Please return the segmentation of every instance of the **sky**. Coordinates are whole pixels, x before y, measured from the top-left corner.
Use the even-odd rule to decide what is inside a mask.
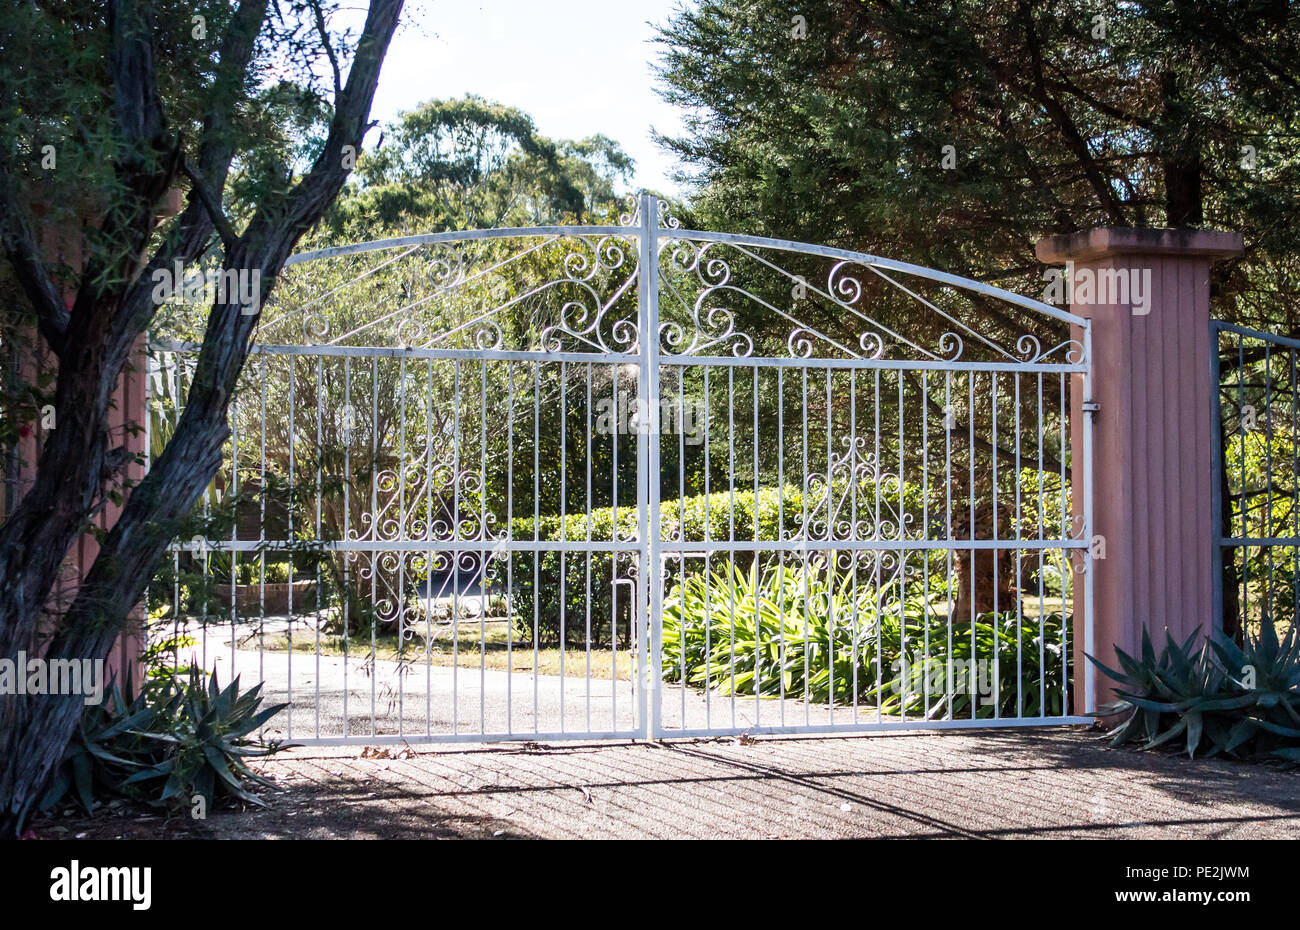
[[[671,194],[679,191],[670,179],[676,161],[651,141],[651,128],[672,136],[681,130],[679,113],[656,95],[652,64],[660,49],[651,43],[655,24],[663,23],[684,0],[423,0],[407,7],[405,21],[388,50],[371,116],[383,123],[429,99],[458,97],[470,92],[530,114],[541,134],[557,139],[580,139],[600,132],[616,140],[637,163],[631,189],[648,188]],[[378,136],[372,131],[366,140],[371,145]]]

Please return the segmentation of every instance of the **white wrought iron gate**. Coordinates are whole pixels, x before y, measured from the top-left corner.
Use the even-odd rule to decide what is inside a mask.
[[[487,230],[403,237],[296,255],[264,317],[234,408],[226,463],[150,590],[151,640],[178,663],[262,681],[267,698],[289,704],[265,734],[303,743],[675,736],[1084,722],[1070,703],[1072,617],[1090,590],[1089,426],[1081,450],[1070,449],[1070,391],[1089,393],[1088,322],[1048,305],[953,275],[853,252],[786,241],[681,229],[652,196],[616,225]],[[152,352],[152,448],[159,449],[183,405],[196,344],[171,341]],[[1026,326],[1011,347],[971,321]]]

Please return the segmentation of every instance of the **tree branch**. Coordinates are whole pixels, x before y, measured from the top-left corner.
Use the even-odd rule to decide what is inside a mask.
[[[340,67],[327,28],[320,3],[315,0],[310,3],[314,17],[316,28],[321,40],[323,47],[332,69],[335,101],[339,101],[342,95],[342,83]]]
[[[1115,225],[1127,225],[1127,219],[1118,198],[1099,170],[1084,138],[1063,106],[1046,91],[1041,49],[1030,9],[1022,0],[1016,7],[1024,29],[1033,77],[1033,84],[1029,89],[1030,95],[1040,103],[1061,134],[1068,147],[1078,159],[1091,186],[1097,195],[1101,206]]]
[[[181,169],[192,183],[192,190],[198,198],[217,231],[226,249],[232,248],[238,239],[238,235],[231,225],[214,194],[205,181],[187,158],[182,157]]]
[[[61,355],[69,322],[69,315],[64,301],[42,258],[40,249],[13,195],[12,179],[7,170],[0,168],[0,208],[5,218],[3,225],[3,245],[5,253],[13,268],[20,285],[36,312],[40,333],[56,356]]]

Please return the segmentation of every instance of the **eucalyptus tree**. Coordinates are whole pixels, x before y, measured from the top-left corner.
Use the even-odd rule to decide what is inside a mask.
[[[599,134],[583,140],[552,140],[540,134],[527,113],[471,95],[462,98],[427,101],[384,126],[380,142],[361,157],[354,183],[331,211],[330,222],[337,228],[348,222],[369,222],[389,228],[403,221],[422,232],[489,227],[541,225],[588,218],[607,212],[620,184],[627,183],[634,163],[615,141]]]

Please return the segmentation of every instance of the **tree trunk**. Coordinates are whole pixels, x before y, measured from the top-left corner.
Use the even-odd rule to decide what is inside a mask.
[[[1014,610],[1019,593],[1018,568],[1013,554],[1007,550],[973,549],[958,551],[953,562],[958,582],[958,595],[953,621],[966,622],[972,618],[997,611]],[[994,539],[992,501],[976,508],[974,538],[978,540]],[[1007,525],[999,525],[999,538],[1006,538]],[[958,523],[954,520],[954,538],[961,538]],[[968,525],[970,520],[968,511],[964,523]]]
[[[260,276],[264,299],[300,236],[319,220],[347,180],[343,146],[361,146],[381,65],[401,10],[403,0],[372,0],[345,86],[339,90],[327,139],[312,169],[283,197],[268,198],[237,238],[219,212],[220,197],[194,183],[189,206],[152,262],[142,268],[139,256],[153,234],[154,208],[182,170],[180,146],[167,127],[159,100],[147,16],[131,0],[118,0],[109,8],[114,114],[126,144],[115,169],[125,190],[124,202],[108,214],[96,238],[113,247],[89,260],[71,312],[65,312],[26,227],[16,220],[5,238],[6,250],[42,318],[42,332],[60,357],[55,402],[56,424],[40,457],[33,486],[0,528],[0,655],[38,651],[48,598],[67,554],[102,500],[104,485],[122,468],[123,454],[110,449],[106,423],[113,391],[129,353],[153,315],[151,269],[168,266],[174,256],[192,259],[216,226],[222,234],[225,268]],[[141,483],[134,488],[70,605],[50,631],[46,659],[105,659],[175,531],[217,471],[228,432],[227,409],[260,316],[237,304],[216,302],[211,310],[187,403],[172,438]],[[80,696],[0,696],[0,832],[17,833],[42,795],[85,709]],[[221,56],[232,55],[237,77],[243,77],[267,4],[254,0],[241,4],[235,18],[250,28],[228,33]],[[233,154],[225,137],[201,144],[199,162],[224,177]],[[223,122],[227,100],[216,101],[204,129]],[[0,187],[12,203],[9,178],[3,174]],[[205,209],[218,219],[201,221]]]

